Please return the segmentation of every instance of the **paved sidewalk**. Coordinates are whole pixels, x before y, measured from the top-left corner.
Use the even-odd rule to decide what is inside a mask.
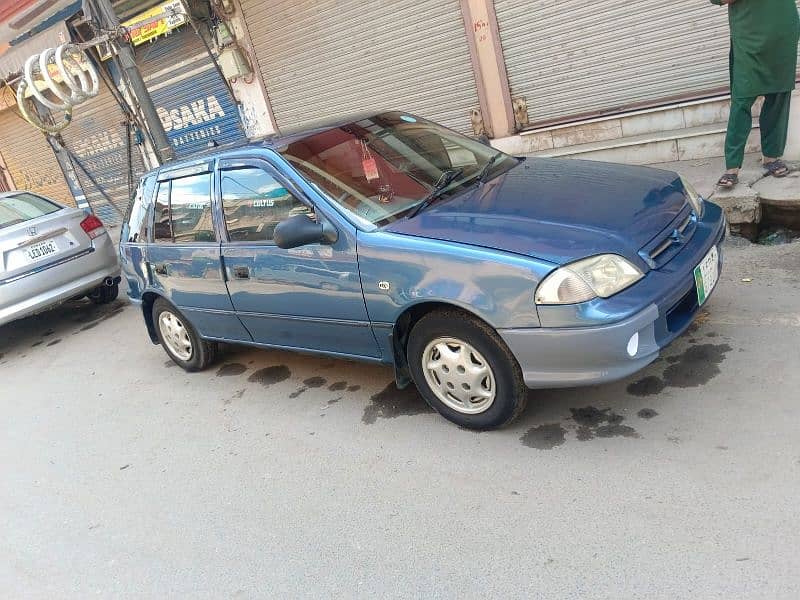
[[[716,190],[716,182],[725,170],[724,157],[656,164],[650,166],[677,171],[689,180],[704,197],[712,199],[725,209],[727,219],[733,231],[754,240],[759,231],[759,224],[766,220],[774,224],[796,228],[800,221],[800,163],[788,163],[792,171],[787,177],[777,178],[766,175],[766,171],[762,168],[759,154],[748,154],[739,176],[740,182],[733,190]]]
[[[800,163],[787,162],[792,172],[789,176],[782,178],[767,177],[762,167],[759,154],[747,154],[740,176],[740,180],[746,187],[750,187],[767,199],[791,199],[800,204]],[[712,158],[664,163],[649,165],[653,167],[677,171],[686,177],[704,197],[709,198],[718,195],[715,188],[717,181],[725,170],[724,157]]]
[[[769,201],[795,203],[800,210],[800,163],[786,161],[793,173],[783,178],[768,177],[761,165],[760,154],[747,154],[740,175],[740,185],[736,187],[740,192],[744,188],[751,188],[763,199]],[[725,170],[724,157],[702,159],[653,164],[652,167],[676,171],[685,176],[705,198],[720,196],[720,192],[716,190],[716,183]]]
[[[715,192],[716,183],[725,170],[725,162],[723,157],[708,158],[664,163],[649,165],[653,167],[675,171],[681,174],[696,188],[698,192],[706,198],[712,197]],[[741,181],[751,184],[763,176],[763,170],[760,163],[760,154],[747,154],[740,176]]]

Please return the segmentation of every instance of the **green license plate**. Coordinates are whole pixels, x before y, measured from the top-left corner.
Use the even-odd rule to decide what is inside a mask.
[[[698,305],[702,306],[710,295],[714,288],[718,280],[719,272],[719,255],[717,247],[715,245],[694,270],[694,276],[696,285],[698,301]]]

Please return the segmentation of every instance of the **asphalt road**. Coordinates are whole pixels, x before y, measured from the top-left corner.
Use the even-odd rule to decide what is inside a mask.
[[[718,289],[693,328],[644,373],[623,382],[581,390],[536,392],[520,421],[505,431],[478,434],[461,430],[429,411],[414,391],[396,392],[388,368],[276,352],[227,348],[218,367],[191,376],[171,365],[163,351],[147,341],[138,309],[122,302],[101,308],[78,302],[0,329],[0,558],[0,595],[5,598],[373,598],[602,598],[795,599],[800,597],[800,406],[800,242],[787,247],[726,247],[728,263]]]

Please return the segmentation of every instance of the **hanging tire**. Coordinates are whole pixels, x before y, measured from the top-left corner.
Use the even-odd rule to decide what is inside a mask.
[[[217,353],[217,344],[202,339],[184,316],[173,306],[161,297],[153,303],[153,320],[159,341],[166,352],[174,362],[188,372],[193,372],[205,369],[215,360]]]
[[[502,427],[512,422],[525,408],[527,391],[519,365],[511,352],[493,329],[475,317],[456,310],[430,312],[417,322],[410,333],[407,346],[407,361],[414,381],[423,398],[444,417],[462,427],[478,430],[486,430]]]
[[[87,296],[93,303],[98,305],[107,304],[117,299],[119,292],[119,283],[115,283],[109,286],[104,284],[91,291]]]

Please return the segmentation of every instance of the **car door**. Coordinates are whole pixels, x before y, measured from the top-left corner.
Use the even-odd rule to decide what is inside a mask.
[[[330,245],[316,243],[293,249],[279,249],[272,240],[275,227],[284,219],[301,213],[316,219],[330,219],[320,212],[315,214],[312,203],[286,178],[264,159],[221,159],[218,171],[220,197],[226,237],[222,244],[222,255],[231,299],[237,314],[256,342],[268,345],[374,358],[381,356],[367,316],[358,270],[354,233],[340,228],[337,242]]]
[[[220,260],[220,248],[212,203],[212,163],[161,173],[158,178],[151,231],[151,242],[147,252],[148,268],[151,285],[179,309],[203,337],[241,341],[251,341],[250,335],[235,315],[225,282]]]

